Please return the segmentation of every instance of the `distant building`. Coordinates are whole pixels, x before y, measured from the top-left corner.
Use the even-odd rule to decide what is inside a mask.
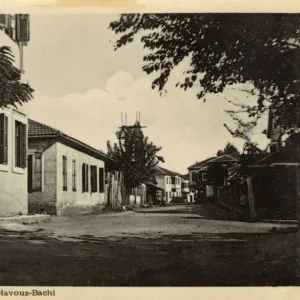
[[[101,151],[93,148],[80,141],[69,136],[51,127],[29,119],[28,148],[28,180],[29,202],[29,213],[39,213],[42,211],[54,215],[62,215],[91,213],[101,208],[106,204],[105,193],[105,162],[109,158]]]
[[[209,161],[216,158],[217,157],[211,157],[209,158],[199,162],[197,162],[189,167],[188,168],[189,174],[189,178],[190,190],[194,192],[196,198],[200,198],[202,192],[204,197],[205,196],[209,197],[213,195],[212,187],[208,185],[207,184],[208,160]]]
[[[225,154],[217,157],[211,157],[207,159],[197,163],[193,165],[188,168],[189,172],[189,177],[191,188],[196,193],[198,198],[204,197],[209,198],[215,196],[216,192],[214,189],[216,186],[224,184],[224,179],[227,175],[228,169],[237,163],[238,159],[234,156]],[[217,172],[213,172],[214,168]],[[221,179],[221,182],[218,181]]]
[[[184,202],[193,200],[193,195],[190,196],[189,184],[188,180],[184,179],[182,175],[156,165],[155,170],[155,178],[157,182],[157,186],[164,190],[164,198],[166,202],[182,201]]]

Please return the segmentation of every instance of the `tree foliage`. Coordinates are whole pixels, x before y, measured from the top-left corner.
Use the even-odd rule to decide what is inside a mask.
[[[131,14],[121,15],[119,19],[111,23],[110,27],[115,33],[120,35],[116,43],[116,49],[132,42],[138,33],[142,33],[141,41],[148,52],[143,58],[144,62],[143,69],[147,74],[159,73],[153,82],[153,88],[158,88],[162,93],[173,69],[186,58],[190,57],[190,63],[182,82],[175,85],[186,90],[195,86],[199,89],[197,96],[205,101],[205,96],[210,93],[222,93],[227,85],[251,83],[258,94],[257,103],[246,108],[248,115],[257,119],[272,106],[276,112],[278,124],[281,124],[286,132],[291,133],[299,124],[299,87],[300,79],[299,70],[300,28],[300,15],[296,14],[237,14]]]
[[[218,150],[217,155],[217,156],[226,155],[224,154],[231,155],[232,155],[236,157],[239,157],[240,154],[237,148],[232,144],[228,142],[225,147],[226,148]]]
[[[123,172],[124,176],[124,184],[127,190],[137,187],[141,184],[153,180],[154,168],[159,162],[165,162],[162,156],[157,155],[161,148],[149,141],[148,137],[145,137],[139,122],[136,122],[134,126],[124,126],[116,132],[117,142],[112,146],[110,142],[107,142],[108,156],[111,160],[111,162],[107,164],[108,171],[113,170],[119,170]]]
[[[20,82],[20,71],[13,65],[14,59],[13,55],[9,47],[4,46],[0,48],[0,108],[6,107],[10,105],[16,106],[16,104],[21,104],[27,102],[32,99],[33,89],[27,84]]]

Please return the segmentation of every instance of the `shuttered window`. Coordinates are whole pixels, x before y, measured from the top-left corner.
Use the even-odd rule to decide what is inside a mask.
[[[32,154],[28,156],[28,192],[39,191],[43,190],[42,189],[42,154],[40,153],[35,153],[35,155]]]
[[[68,157],[64,156],[62,158],[63,167],[62,165],[63,169],[62,167],[63,184],[63,191],[67,191],[67,158]]]
[[[8,163],[8,117],[3,114],[0,114],[0,164],[4,164],[4,165]]]
[[[27,145],[26,141],[27,137],[26,132],[26,124],[22,124],[21,122],[17,121],[15,121],[15,165],[16,167],[25,168],[26,166]]]
[[[77,173],[76,166],[76,161],[77,160],[73,159],[72,164],[72,190],[75,191],[76,191],[76,174],[77,176],[76,171]]]
[[[175,177],[172,177],[171,179],[173,186],[175,183]]]
[[[97,192],[97,166],[92,166],[90,167],[91,171],[91,192],[93,193]]]
[[[89,168],[88,164],[83,163],[82,166],[82,192],[88,192],[89,188],[88,189],[89,172]]]
[[[42,181],[42,158],[39,154],[37,157],[37,154],[34,158],[34,162],[33,183],[33,190],[37,191],[41,191]]]
[[[104,193],[105,179],[104,172],[104,168],[99,168],[99,193]]]

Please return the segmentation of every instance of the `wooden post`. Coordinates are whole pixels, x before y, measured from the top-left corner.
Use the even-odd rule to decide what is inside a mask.
[[[256,214],[255,209],[255,201],[253,191],[252,182],[252,178],[250,177],[247,178],[248,196],[248,201],[249,209],[250,221],[253,222],[255,221]]]
[[[106,194],[107,196],[107,205],[110,206],[111,206],[110,198],[111,192],[111,175],[109,172],[107,175],[107,179],[108,181]]]
[[[114,176],[115,175],[111,174],[111,178],[110,182],[111,190],[109,200],[110,200],[110,204],[111,208],[113,206],[113,202],[114,188],[114,183],[113,185],[114,180]]]

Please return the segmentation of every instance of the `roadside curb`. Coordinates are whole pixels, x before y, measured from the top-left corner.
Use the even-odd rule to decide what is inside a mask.
[[[1,217],[0,220],[0,227],[2,223],[3,224],[9,224],[14,223],[26,225],[40,223],[46,222],[50,221],[51,217],[50,215],[26,215],[24,216],[5,217]]]

